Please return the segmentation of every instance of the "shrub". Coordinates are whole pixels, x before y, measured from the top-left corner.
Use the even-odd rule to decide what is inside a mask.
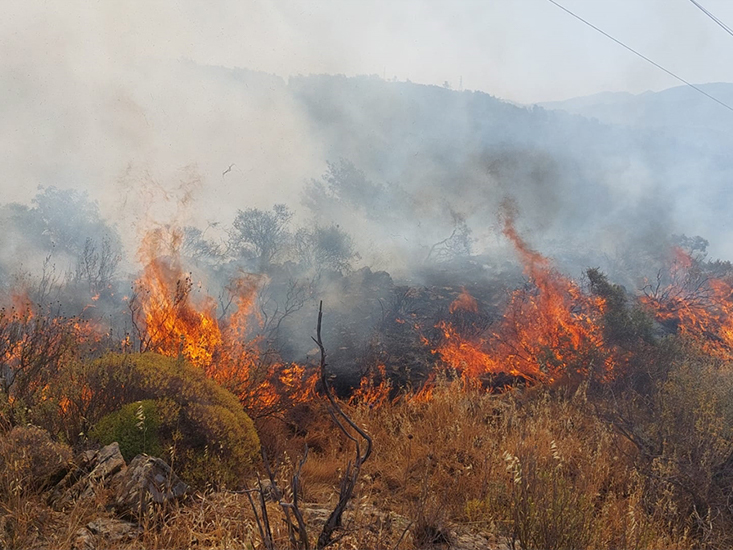
[[[630,394],[618,401],[614,423],[640,450],[640,471],[645,481],[644,492],[647,505],[654,506],[662,521],[681,530],[688,530],[702,547],[729,547],[733,542],[733,512],[729,506],[733,495],[733,374],[730,366],[696,355],[695,349],[680,347],[681,353],[671,366],[665,379],[657,381],[654,390],[649,397]]]
[[[141,440],[154,432],[162,452],[187,481],[198,486],[208,483],[232,485],[238,483],[251,468],[258,455],[259,441],[254,425],[235,396],[207,377],[203,371],[184,361],[152,353],[122,355],[109,354],[94,362],[88,370],[91,378],[107,382],[96,387],[93,380],[88,384],[98,393],[109,396],[108,400],[96,399],[101,404],[110,402],[113,406],[90,411],[90,416],[98,418],[98,423],[89,435],[101,442],[108,441],[113,432],[126,437],[129,445],[127,452],[133,454],[144,447],[153,455],[155,440]],[[215,478],[210,477],[212,471],[201,472],[202,466],[216,461],[220,466]],[[147,418],[150,414],[150,421],[142,423],[142,429],[137,428],[140,416]],[[136,414],[142,404],[142,415]],[[104,415],[117,412],[103,420]]]
[[[41,490],[54,482],[62,474],[72,458],[71,450],[67,445],[53,441],[49,433],[34,426],[16,426],[0,440],[0,497],[6,498],[12,494],[29,493]]]
[[[124,406],[119,410],[105,416],[96,424],[90,433],[90,437],[103,445],[107,445],[116,441],[125,460],[129,462],[139,454],[146,454],[160,457],[163,453],[160,431],[174,424],[175,418],[178,414],[178,408],[170,399],[147,400],[131,403]]]
[[[562,459],[553,446],[553,457],[539,457],[534,449],[522,458],[506,452],[507,467],[513,478],[513,487],[511,507],[511,514],[513,522],[512,539],[520,543],[521,548],[566,549],[580,549],[589,547],[591,540],[591,526],[593,514],[593,505],[589,496],[572,483],[567,473],[563,471]]]
[[[380,445],[375,447],[374,458],[365,465],[365,475],[370,477],[369,495],[373,500],[398,501],[401,509],[413,510],[411,536],[416,545],[447,541],[446,528],[458,524],[469,525],[473,532],[488,532],[505,537],[521,548],[682,548],[691,544],[682,528],[674,532],[644,494],[643,475],[637,471],[638,449],[597,415],[596,403],[587,400],[583,390],[572,396],[539,387],[531,391],[517,389],[493,396],[456,380],[436,384],[429,399],[403,398],[383,406],[351,405],[356,421],[365,427]],[[317,456],[319,460],[327,459],[342,442],[335,436]],[[307,463],[303,475],[307,487],[310,470]]]

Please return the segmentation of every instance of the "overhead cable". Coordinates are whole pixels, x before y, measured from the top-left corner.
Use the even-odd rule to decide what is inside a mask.
[[[611,40],[674,78],[727,109],[733,112],[733,107],[716,98],[697,86],[662,66],[609,34],[580,16],[560,4],[554,0],[546,0],[549,2]]]
[[[690,0],[690,2],[703,12],[706,15],[722,28],[729,34],[733,37],[733,31],[730,27],[695,0]]]

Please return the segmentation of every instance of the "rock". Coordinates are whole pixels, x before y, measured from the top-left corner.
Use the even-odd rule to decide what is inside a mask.
[[[128,542],[137,538],[143,532],[141,527],[129,522],[113,518],[97,518],[76,532],[72,547],[73,550],[93,550],[99,548],[105,548],[115,546],[120,543]]]
[[[80,498],[88,498],[94,495],[96,490],[103,487],[109,487],[115,476],[125,468],[125,462],[120,452],[118,444],[115,442],[97,451],[86,451],[77,456],[71,469],[66,475],[53,489],[48,500],[55,510],[61,510]]]
[[[121,454],[118,443],[116,442],[102,448],[94,458],[94,467],[87,477],[86,487],[81,495],[83,498],[92,496],[95,488],[101,486],[108,486],[108,481],[112,480],[114,475],[121,471],[125,468],[125,461]]]
[[[132,518],[139,518],[144,515],[150,505],[155,504],[159,505],[176,500],[181,497],[188,491],[188,487],[172,470],[163,460],[145,455],[138,455],[132,461],[120,478],[120,484],[115,503],[115,507],[120,515]]]

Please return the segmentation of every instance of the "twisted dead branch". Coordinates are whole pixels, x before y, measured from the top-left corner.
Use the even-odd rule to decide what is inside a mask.
[[[326,354],[321,335],[323,308],[320,301],[317,328],[317,336],[313,339],[320,351],[320,378],[324,392],[329,402],[329,413],[337,426],[345,436],[355,444],[355,459],[347,463],[341,482],[338,502],[328,518],[318,538],[317,549],[321,550],[334,542],[334,533],[342,526],[342,517],[347,505],[353,494],[362,466],[371,454],[373,442],[371,437],[350,418],[343,410],[333,396],[330,386],[327,371]],[[362,454],[362,439],[365,446]]]

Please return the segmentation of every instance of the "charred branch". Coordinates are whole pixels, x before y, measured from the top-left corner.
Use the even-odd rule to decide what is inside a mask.
[[[308,453],[308,448],[306,444],[303,456],[300,461],[297,468],[294,472],[291,481],[292,502],[288,502],[284,500],[284,495],[277,485],[276,478],[271,469],[268,460],[264,447],[261,450],[263,460],[267,474],[271,484],[271,495],[277,502],[283,510],[288,531],[289,540],[293,549],[300,550],[310,550],[306,525],[298,503],[298,495],[301,470],[307,459]],[[294,525],[291,516],[291,512],[295,519],[298,525]]]
[[[322,386],[329,403],[329,413],[340,431],[355,444],[355,459],[347,463],[341,482],[338,502],[328,518],[318,538],[317,546],[319,550],[328,547],[334,540],[334,533],[342,526],[342,517],[347,505],[353,494],[362,466],[371,454],[373,442],[371,437],[346,414],[335,399],[330,388],[329,379],[327,371],[326,354],[321,336],[322,320],[322,301],[320,301],[317,328],[317,337],[313,339],[320,351],[320,377]],[[364,441],[365,447],[362,454],[360,440]],[[356,435],[349,430],[355,431]]]

